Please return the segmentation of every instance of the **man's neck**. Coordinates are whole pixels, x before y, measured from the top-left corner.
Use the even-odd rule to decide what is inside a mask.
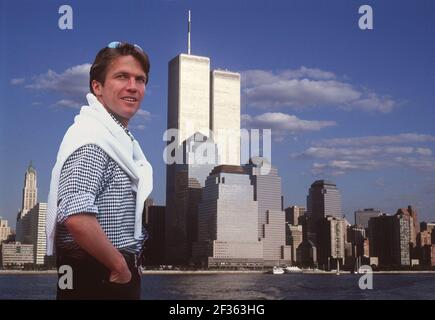
[[[106,110],[115,118],[126,128],[128,128],[128,122],[130,122],[126,119],[121,117],[115,113],[110,110],[110,109],[106,107]]]
[[[104,107],[107,111],[108,112],[112,115],[126,128],[128,128],[128,124],[129,120],[122,117],[112,111],[104,102],[100,97],[97,97],[97,99]]]

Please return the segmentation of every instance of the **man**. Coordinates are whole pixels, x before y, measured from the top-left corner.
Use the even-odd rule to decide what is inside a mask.
[[[138,143],[127,128],[129,121],[138,110],[144,96],[150,68],[148,57],[139,46],[126,43],[112,42],[98,53],[90,70],[90,92],[87,96],[89,106],[84,106],[66,133],[59,149],[56,163],[53,169],[49,195],[46,231],[47,235],[47,254],[52,255],[55,247],[58,268],[65,265],[72,268],[72,283],[67,283],[70,278],[60,273],[57,294],[57,299],[140,299],[140,275],[138,263],[146,233],[142,226],[142,212],[145,200],[152,190],[152,169],[145,157]]]

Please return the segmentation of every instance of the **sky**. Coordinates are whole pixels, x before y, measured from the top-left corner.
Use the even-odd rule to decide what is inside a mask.
[[[154,187],[152,196],[157,204],[165,204],[165,174],[163,133],[166,129],[168,62],[178,54],[187,52],[187,11],[192,10],[192,54],[209,57],[213,68],[227,69],[241,74],[241,115],[243,128],[272,128],[272,163],[281,175],[284,205],[306,205],[306,196],[311,183],[319,179],[328,179],[336,183],[342,195],[343,211],[349,221],[353,223],[353,211],[363,208],[377,208],[391,214],[401,207],[412,205],[418,210],[420,220],[435,221],[435,40],[435,2],[429,0],[409,1],[386,0],[380,1],[356,1],[350,0],[306,1],[210,1],[196,0],[62,1],[0,0],[0,214],[15,228],[15,217],[21,206],[24,175],[30,160],[38,172],[38,200],[46,203],[51,172],[62,137],[85,101],[85,95],[88,91],[88,71],[96,53],[112,41],[126,41],[140,45],[149,55],[151,63],[150,79],[141,109],[129,125],[154,169]],[[373,29],[361,30],[358,23],[361,15],[357,10],[363,5],[370,5],[373,11]],[[59,29],[59,9],[64,3],[72,7],[72,29]]]

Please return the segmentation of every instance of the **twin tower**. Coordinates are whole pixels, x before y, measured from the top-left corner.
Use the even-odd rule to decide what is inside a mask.
[[[166,262],[173,264],[197,263],[205,257],[210,262],[220,252],[221,258],[242,258],[242,260],[263,261],[269,251],[271,260],[284,259],[285,233],[281,199],[281,182],[276,170],[272,170],[263,184],[269,190],[274,190],[274,195],[266,195],[261,199],[254,174],[255,169],[248,165],[241,166],[240,95],[240,74],[222,70],[210,70],[210,58],[186,54],[180,54],[169,62],[168,87],[168,118],[166,139],[171,147],[166,149],[167,172],[166,179],[165,250]],[[267,205],[272,196],[277,198],[273,205]],[[265,231],[270,229],[274,236],[266,236]],[[276,221],[278,232],[271,230]]]
[[[186,264],[192,259],[192,244],[197,240],[198,222],[198,206],[205,180],[213,168],[219,164],[240,165],[240,74],[232,72],[210,69],[210,58],[181,53],[169,62],[168,81],[168,117],[167,128],[173,130],[170,142],[175,143],[176,151],[182,156],[177,158],[176,163],[167,164],[166,205],[166,257],[168,262]],[[194,158],[203,144],[208,144],[208,151],[213,150],[215,154],[207,156],[212,156],[215,164],[198,164]]]

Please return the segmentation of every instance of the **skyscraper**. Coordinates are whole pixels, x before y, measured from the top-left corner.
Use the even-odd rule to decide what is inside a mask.
[[[342,267],[345,262],[345,238],[346,228],[344,219],[339,217],[331,216],[327,216],[320,220],[318,228],[317,239],[318,244],[317,249],[317,256],[319,264],[330,269],[336,268],[338,262]]]
[[[307,197],[307,212],[311,219],[317,220],[323,218],[327,216],[342,217],[341,196],[336,184],[330,181],[324,180],[317,180],[312,184]]]
[[[176,161],[167,165],[166,208],[167,262],[185,264],[191,259],[192,243],[197,240],[198,205],[207,176],[216,165],[221,164],[240,165],[240,74],[228,71],[215,70],[210,73],[210,59],[206,57],[196,56],[188,54],[180,54],[169,62],[168,87],[168,129],[177,129],[169,131],[168,144],[176,148],[167,149],[169,158],[175,155]],[[202,157],[206,154],[209,161],[202,162],[197,160]]]
[[[286,222],[291,224],[292,225],[299,225],[299,218],[303,216],[304,215],[306,211],[305,207],[295,206],[290,206],[285,209],[286,221]]]
[[[148,209],[148,222],[146,226],[149,234],[149,238],[146,243],[146,254],[145,265],[159,265],[164,264],[165,240],[165,207],[163,206],[151,205]]]
[[[241,166],[222,165],[214,168],[210,175],[208,176],[199,207],[198,236],[198,242],[195,243],[193,253],[195,260],[205,266],[212,267],[253,267],[263,265],[263,242],[258,240],[258,202],[254,200],[254,191],[249,176]]]
[[[210,118],[210,58],[191,55],[180,54],[169,62],[168,85],[168,129],[175,129],[172,135],[173,140],[167,144],[173,143],[181,157],[176,158],[176,163],[167,163],[166,190],[166,252],[168,263],[186,264],[190,257],[191,244],[189,240],[188,229],[188,214],[189,200],[186,196],[189,179],[185,165],[188,159],[187,152],[190,146],[190,141],[199,142],[199,137],[209,138]],[[206,175],[203,181],[197,181],[201,186],[205,181]]]
[[[25,173],[24,185],[22,199],[22,207],[21,211],[19,215],[22,217],[31,209],[36,205],[37,201],[37,173],[33,166],[31,161]]]
[[[291,263],[291,247],[286,245],[286,231],[285,214],[282,207],[281,179],[276,168],[272,167],[268,159],[259,157],[254,157],[249,164],[244,166],[245,170],[249,173],[254,189],[254,198],[258,203],[258,237],[263,243],[263,257],[265,265],[277,265],[281,263]],[[261,169],[263,165],[270,169],[268,174],[262,174]]]
[[[217,146],[218,154],[218,164],[240,165],[240,74],[228,71],[218,70],[212,70],[210,79],[211,81],[210,90],[210,127],[213,140]]]
[[[416,245],[416,239],[417,235],[420,231],[420,225],[418,221],[418,217],[417,212],[412,206],[408,206],[407,208],[400,208],[398,209],[396,214],[399,215],[403,215],[407,217],[410,221],[410,240],[414,248]]]
[[[312,241],[317,245],[316,235],[319,224],[320,221],[327,216],[337,217],[339,218],[343,217],[342,213],[341,196],[337,186],[332,182],[325,180],[317,180],[311,185],[307,199],[307,211],[308,223],[307,225],[308,229],[307,236],[308,234],[308,239]]]
[[[369,235],[370,257],[378,257],[379,265],[384,266],[391,266],[410,265],[410,219],[405,215],[401,214],[397,214],[393,216],[383,215],[370,218],[369,223]]]
[[[33,208],[26,213],[21,219],[17,221],[17,230],[21,231],[17,234],[17,242],[21,242],[23,244],[32,244],[34,248],[33,252],[34,254],[34,263],[41,265],[46,263],[46,236],[45,232],[46,216],[47,203],[37,203]]]
[[[43,265],[46,261],[45,257],[46,255],[46,239],[45,228],[47,203],[37,203],[37,173],[31,162],[25,174],[25,178],[23,192],[23,206],[17,218],[16,230],[16,241],[25,244],[32,244],[34,248],[33,252],[34,256],[34,264]]]
[[[355,225],[359,225],[365,228],[366,229],[368,229],[368,222],[371,217],[375,217],[380,215],[382,211],[371,208],[367,208],[362,210],[358,210],[354,212],[355,221]]]

